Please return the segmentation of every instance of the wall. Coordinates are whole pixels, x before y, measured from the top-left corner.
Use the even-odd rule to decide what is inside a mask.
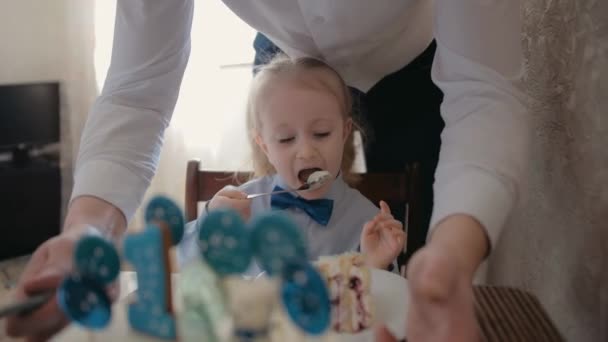
[[[65,67],[65,52],[67,43],[65,33],[66,28],[65,9],[66,1],[9,0],[0,2],[0,62],[2,66],[0,70],[0,83],[7,83],[28,82],[44,80],[54,81],[63,78]]]
[[[59,81],[61,85],[61,154],[63,194],[63,206],[64,210],[71,190],[72,182],[72,162],[86,114],[96,94],[96,90],[93,63],[94,42],[93,27],[93,1],[63,0],[43,1],[31,0],[0,1],[0,66],[0,84],[48,81]]]
[[[523,42],[528,63],[525,85],[532,97],[531,110],[534,126],[534,135],[529,173],[529,190],[508,224],[493,256],[490,279],[493,283],[506,284],[525,288],[536,294],[568,341],[608,341],[608,97],[608,3],[599,1],[549,0],[531,0],[524,3],[523,13],[525,20]]]

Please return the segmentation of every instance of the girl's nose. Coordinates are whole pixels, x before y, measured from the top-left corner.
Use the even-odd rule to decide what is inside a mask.
[[[297,156],[299,159],[310,160],[308,159],[313,159],[316,155],[316,150],[314,146],[310,141],[306,140],[305,141],[301,141],[301,142],[298,147]]]

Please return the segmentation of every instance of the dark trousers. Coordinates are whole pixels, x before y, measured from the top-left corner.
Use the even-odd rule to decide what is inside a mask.
[[[368,172],[400,172],[412,165],[417,165],[417,188],[418,208],[414,226],[410,225],[408,232],[408,249],[407,258],[425,243],[433,204],[433,189],[434,175],[437,164],[441,142],[440,135],[444,125],[440,115],[440,106],[443,96],[442,92],[433,83],[430,76],[431,67],[435,51],[434,42],[414,60],[396,72],[386,76],[365,93],[351,87],[354,105],[355,119],[362,125],[365,132],[365,159]],[[256,52],[254,64],[258,65],[266,63],[281,50],[262,34],[258,34],[255,39],[254,46]],[[393,212],[396,218],[403,218],[404,212]]]

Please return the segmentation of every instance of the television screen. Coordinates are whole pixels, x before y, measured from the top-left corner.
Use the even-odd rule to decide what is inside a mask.
[[[59,142],[60,129],[59,124],[60,116],[59,83],[32,83],[30,84],[0,85],[0,148],[12,147],[21,144],[36,146]]]

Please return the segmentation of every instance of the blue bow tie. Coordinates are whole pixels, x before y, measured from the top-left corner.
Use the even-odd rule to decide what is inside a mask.
[[[264,337],[268,335],[268,329],[261,329],[257,330],[241,328],[237,328],[234,333],[238,341],[243,342],[255,341],[256,339],[260,337]]]
[[[271,208],[284,209],[292,207],[299,208],[305,212],[316,222],[321,225],[326,226],[330,219],[333,208],[333,200],[327,199],[323,199],[307,200],[300,197],[296,197],[289,193],[282,193],[278,194],[271,195]],[[282,187],[276,186],[272,191],[282,191]]]

